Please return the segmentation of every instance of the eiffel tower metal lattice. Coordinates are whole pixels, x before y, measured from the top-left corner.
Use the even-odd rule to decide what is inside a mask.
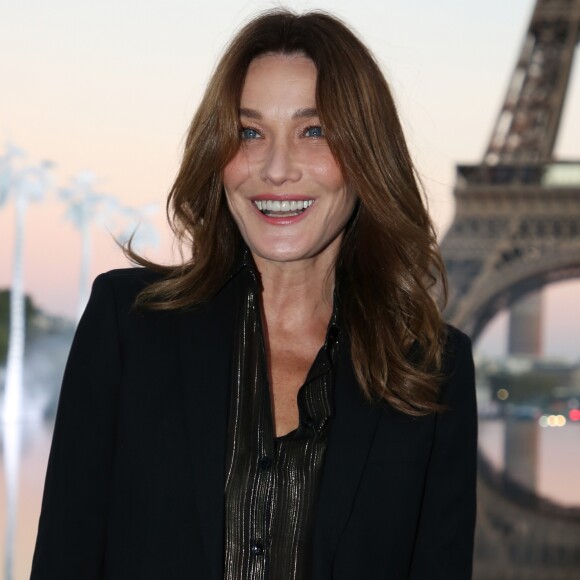
[[[475,338],[498,311],[509,306],[526,294],[557,281],[580,277],[580,161],[555,162],[552,156],[560,122],[574,54],[580,31],[580,0],[537,0],[523,46],[482,164],[458,167],[455,191],[456,213],[453,223],[441,246],[449,276],[450,294],[445,318]]]
[[[502,309],[554,282],[580,277],[580,161],[555,161],[553,155],[575,51],[580,35],[580,0],[536,0],[528,29],[504,102],[482,162],[478,165],[457,167],[456,216],[441,245],[448,272],[450,292],[446,319],[476,339],[488,322]],[[580,562],[580,509],[565,509],[546,501],[513,481],[504,473],[497,473],[480,455],[478,486],[478,518],[474,580],[564,580],[579,578]]]

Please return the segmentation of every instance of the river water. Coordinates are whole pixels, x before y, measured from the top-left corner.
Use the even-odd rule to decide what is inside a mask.
[[[579,459],[580,439],[580,422],[573,423],[569,422],[564,427],[550,427],[542,428],[538,426],[539,434],[538,440],[537,493],[565,506],[580,506],[580,463]],[[502,419],[480,421],[479,428],[479,441],[480,447],[492,464],[500,470],[504,468],[503,445],[504,441],[505,424]]]

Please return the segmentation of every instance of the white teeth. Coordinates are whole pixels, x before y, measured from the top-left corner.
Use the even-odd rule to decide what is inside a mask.
[[[285,200],[281,201],[275,200],[255,200],[254,202],[259,210],[265,212],[293,212],[305,210],[312,205],[314,200],[305,200],[295,201]]]

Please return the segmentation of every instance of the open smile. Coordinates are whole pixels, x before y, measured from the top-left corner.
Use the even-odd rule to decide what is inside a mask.
[[[271,217],[293,217],[301,214],[313,204],[314,200],[255,200],[254,203],[259,210],[265,215]]]

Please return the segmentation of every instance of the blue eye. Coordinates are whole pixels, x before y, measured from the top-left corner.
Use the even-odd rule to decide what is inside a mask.
[[[258,131],[252,128],[242,128],[241,131],[241,139],[243,140],[247,140],[256,139],[260,137]]]
[[[308,137],[324,137],[324,132],[321,126],[311,126],[306,128],[304,134]]]

